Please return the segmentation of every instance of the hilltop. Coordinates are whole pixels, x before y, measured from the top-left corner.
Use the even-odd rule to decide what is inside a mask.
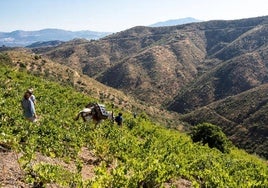
[[[185,18],[175,19],[163,21],[161,22],[159,22],[149,25],[149,27],[157,27],[172,26],[185,24],[189,23],[200,22],[203,20],[199,20],[191,17],[187,17]]]

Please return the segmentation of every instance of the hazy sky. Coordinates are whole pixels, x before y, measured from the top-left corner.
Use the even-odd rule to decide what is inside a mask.
[[[18,30],[38,30],[46,28],[55,28],[76,31],[81,30],[104,31],[114,32],[124,30],[136,26],[153,24],[157,22],[188,17],[192,17],[197,19],[206,21],[211,20],[228,20],[261,16],[268,16],[268,4],[267,0],[0,0],[0,31],[7,32]]]

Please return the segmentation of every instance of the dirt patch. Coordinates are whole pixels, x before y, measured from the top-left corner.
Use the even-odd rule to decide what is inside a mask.
[[[24,182],[25,173],[24,172],[20,167],[18,160],[21,155],[9,150],[0,150],[0,187],[10,188],[27,187],[32,187]],[[97,158],[95,158],[92,152],[91,152],[86,148],[82,148],[80,153],[79,156],[83,163],[83,165],[81,173],[83,180],[87,180],[93,178],[94,176],[94,166],[98,162]],[[40,163],[45,163],[53,165],[58,165],[71,172],[76,172],[76,167],[75,163],[71,161],[71,162],[67,163],[62,160],[57,158],[53,158],[45,156],[39,153],[36,153],[35,159],[31,161],[33,166]],[[54,187],[58,187],[56,186],[51,186]]]
[[[183,179],[180,179],[176,180],[172,180],[168,183],[165,183],[164,186],[166,188],[192,188],[192,183],[190,181]]]
[[[93,178],[94,176],[94,168],[96,164],[97,162],[98,164],[98,160],[94,155],[94,154],[85,147],[82,147],[81,152],[79,154],[80,159],[83,161],[83,165],[81,173],[83,180],[87,180]]]
[[[24,173],[20,167],[18,160],[19,156],[15,152],[7,151],[6,152],[0,151],[0,187],[10,188],[19,187],[29,187],[23,181],[24,177]]]

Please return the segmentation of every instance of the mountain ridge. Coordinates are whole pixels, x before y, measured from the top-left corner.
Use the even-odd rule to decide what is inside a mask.
[[[89,40],[96,40],[109,35],[113,33],[111,32],[102,32],[87,30],[73,31],[61,29],[53,28],[43,28],[45,29],[29,31],[23,30],[17,30],[9,32],[1,32],[0,30],[0,46],[17,47],[23,47],[32,45],[33,43],[37,43],[53,41],[60,41],[64,42],[75,39],[76,38],[81,38]],[[162,22],[160,22],[150,25],[152,27],[178,25],[195,22],[201,21],[194,18],[189,17],[187,18],[169,20]]]
[[[173,19],[172,19],[164,21],[158,22],[147,26],[152,27],[159,27],[172,26],[185,24],[197,22],[202,22],[202,20],[197,19],[190,17],[185,17],[187,18]]]

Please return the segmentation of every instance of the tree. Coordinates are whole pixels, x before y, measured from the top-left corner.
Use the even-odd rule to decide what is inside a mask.
[[[230,143],[230,142],[226,136],[222,131],[221,128],[215,125],[208,123],[202,123],[195,126],[194,126],[190,134],[193,141],[194,142],[200,142],[204,144],[204,145],[207,144],[211,148],[216,148],[222,152],[225,153],[229,153],[231,144]]]

